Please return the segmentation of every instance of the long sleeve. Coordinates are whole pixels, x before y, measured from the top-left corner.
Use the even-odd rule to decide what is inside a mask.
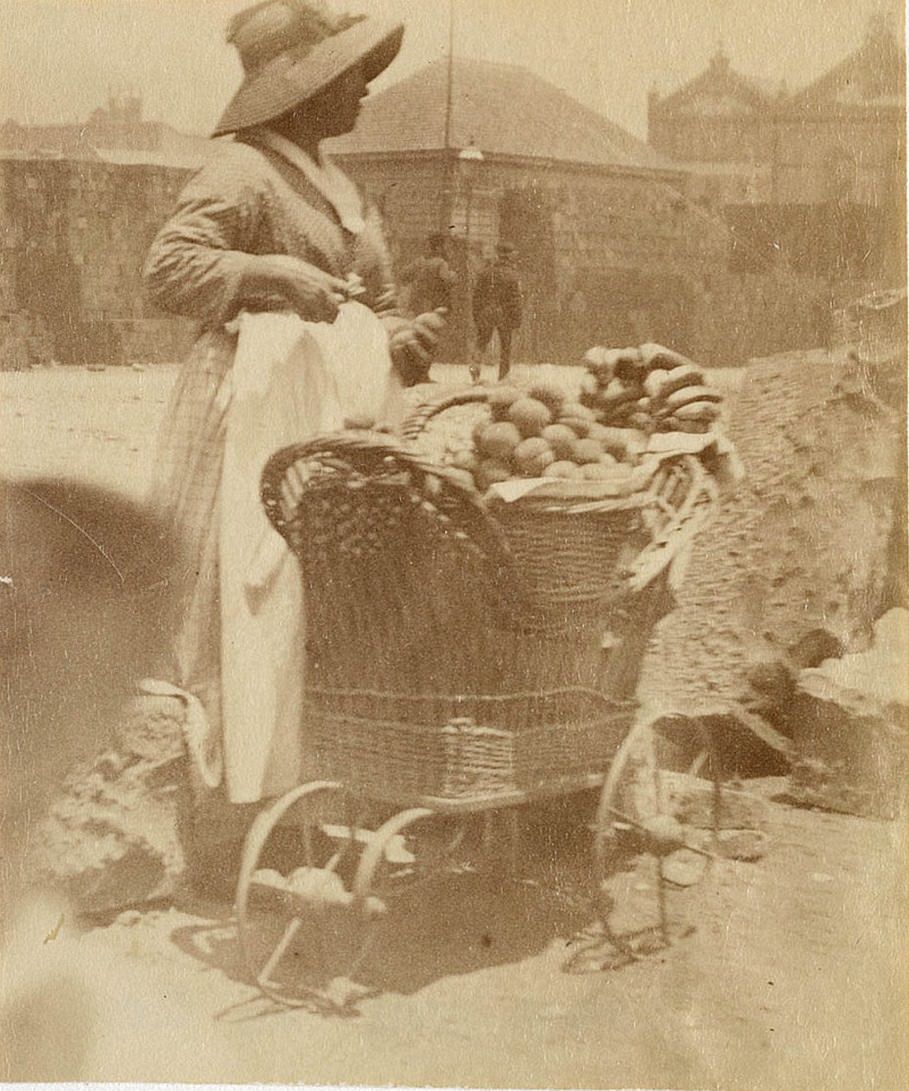
[[[154,240],[145,265],[145,285],[150,299],[162,309],[192,318],[209,327],[216,327],[231,319],[240,309],[240,290],[260,217],[261,192],[256,180],[256,164],[248,157],[257,154],[241,145],[231,145],[221,158],[200,170],[190,181],[179,198],[176,210]]]
[[[380,214],[375,205],[368,205],[365,214],[366,225],[360,243],[357,266],[357,270],[363,278],[366,291],[363,302],[381,317],[400,315],[391,258],[385,237]]]

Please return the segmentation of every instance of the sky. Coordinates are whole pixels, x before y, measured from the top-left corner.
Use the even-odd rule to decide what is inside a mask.
[[[404,46],[395,64],[371,87],[374,91],[447,54],[449,2],[454,5],[455,54],[523,65],[640,136],[646,136],[646,99],[652,84],[665,94],[701,71],[721,42],[735,69],[776,83],[785,80],[790,90],[806,85],[860,44],[871,12],[891,12],[897,32],[904,33],[901,0],[457,0],[331,0],[331,7],[400,19],[406,26]],[[185,131],[208,133],[241,79],[235,52],[224,42],[224,28],[230,16],[251,0],[0,0],[0,121],[12,117],[24,123],[79,122],[107,98],[108,88],[137,90],[143,97],[146,117],[168,122]],[[516,103],[514,124],[520,126],[520,108]]]

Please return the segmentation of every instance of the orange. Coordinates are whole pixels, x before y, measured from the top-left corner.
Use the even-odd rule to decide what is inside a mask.
[[[547,406],[553,416],[558,416],[566,400],[565,393],[552,383],[538,382],[530,387],[528,393],[530,398],[537,400]]]
[[[585,438],[581,438],[575,441],[572,457],[575,462],[579,464],[598,462],[603,453],[600,443],[593,439]]]
[[[546,405],[534,398],[522,397],[511,404],[508,410],[508,418],[517,428],[523,437],[539,436],[541,432],[552,420],[552,413]]]
[[[509,480],[513,475],[510,467],[493,459],[486,459],[481,462],[477,470],[475,477],[477,487],[483,492],[493,484]]]
[[[595,420],[595,415],[590,409],[578,403],[569,403],[564,406],[558,423],[566,425],[572,429],[576,435],[583,438],[588,434],[591,425]]]
[[[513,460],[516,467],[524,476],[536,477],[541,475],[548,465],[555,461],[555,455],[546,440],[538,436],[525,438],[514,451]]]
[[[488,396],[488,403],[493,419],[497,421],[506,421],[509,407],[523,395],[516,387],[505,385],[491,387]]]
[[[587,480],[601,480],[614,479],[619,475],[620,467],[614,463],[610,465],[602,462],[588,463],[579,468],[582,477]]]
[[[479,436],[478,445],[478,450],[481,455],[498,461],[507,464],[511,457],[514,450],[521,441],[521,435],[515,425],[506,421],[488,424]]]
[[[543,477],[567,480],[574,480],[579,478],[581,468],[571,461],[563,460],[551,463],[544,471]]]
[[[543,429],[541,436],[549,444],[557,459],[570,459],[577,436],[573,429],[562,422],[550,425]]]

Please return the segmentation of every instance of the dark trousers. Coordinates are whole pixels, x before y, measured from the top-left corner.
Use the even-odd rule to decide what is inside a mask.
[[[509,326],[485,323],[477,326],[477,346],[480,353],[485,352],[494,332],[498,332],[500,353],[499,372],[498,378],[501,382],[510,372],[511,356],[511,348],[513,329]]]

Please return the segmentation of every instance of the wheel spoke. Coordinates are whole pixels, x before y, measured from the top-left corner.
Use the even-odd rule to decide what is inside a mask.
[[[379,930],[375,922],[371,922],[368,929],[365,939],[360,943],[357,953],[352,963],[348,966],[346,976],[352,979],[366,960],[372,950],[377,935]]]
[[[355,909],[361,907],[372,889],[374,877],[385,858],[385,848],[395,836],[399,835],[408,827],[423,819],[431,816],[433,812],[426,808],[413,808],[393,816],[379,828],[362,854],[353,885]]]
[[[324,870],[331,872],[335,872],[346,851],[347,846],[345,846],[333,854],[324,866]]]
[[[303,841],[305,865],[309,867],[316,866],[314,861],[313,838],[313,824],[309,821],[305,821],[303,828]]]
[[[656,881],[659,915],[659,927],[661,940],[664,945],[668,945],[668,919],[666,899],[665,879],[663,867],[663,861],[662,857],[656,857]]]
[[[287,925],[280,939],[256,979],[258,984],[266,986],[273,985],[271,981],[271,975],[286,953],[289,946],[293,941],[302,926],[302,921],[299,917],[295,917]]]

